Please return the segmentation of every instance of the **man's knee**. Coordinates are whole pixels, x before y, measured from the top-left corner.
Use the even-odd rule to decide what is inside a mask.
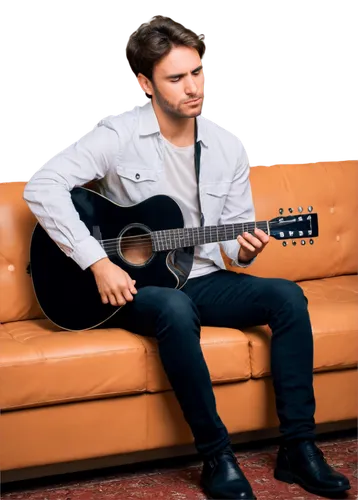
[[[183,320],[189,315],[196,314],[197,312],[196,307],[194,303],[190,298],[190,297],[183,292],[179,290],[174,289],[169,291],[165,296],[164,306],[167,312],[171,316],[175,316],[179,320]]]
[[[199,314],[194,302],[190,298],[190,297],[180,290],[158,287],[146,287],[146,293],[147,297],[152,303],[156,305],[157,312],[169,323],[174,324],[186,324],[193,320],[197,321]]]
[[[191,339],[197,341],[200,337],[200,321],[198,311],[193,301],[182,291],[174,289],[169,291],[164,296],[161,305],[161,310],[158,324],[157,339],[160,341],[168,340],[176,345],[181,345],[186,342],[188,347],[191,343]]]
[[[302,306],[306,307],[308,303],[308,300],[304,293],[302,289],[298,284],[293,281],[285,279],[278,278],[273,280],[269,287],[270,289],[269,291],[273,298],[280,304],[284,303],[296,307]]]

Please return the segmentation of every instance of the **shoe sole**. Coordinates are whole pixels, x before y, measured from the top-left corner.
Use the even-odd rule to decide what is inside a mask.
[[[294,483],[299,485],[307,491],[316,494],[324,495],[325,494],[331,494],[340,493],[351,489],[350,485],[346,486],[338,487],[334,489],[323,489],[312,487],[308,485],[299,477],[295,475],[288,471],[274,469],[274,478],[280,481],[285,482],[290,484],[294,484]]]

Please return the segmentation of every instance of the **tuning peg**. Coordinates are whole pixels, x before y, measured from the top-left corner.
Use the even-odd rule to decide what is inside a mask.
[[[306,241],[305,240],[301,240],[301,245],[305,245],[306,243]]]
[[[309,206],[308,209],[309,212],[312,212],[313,208],[312,206]]]
[[[314,244],[314,240],[312,239],[309,240],[309,241],[312,246]]]
[[[294,240],[292,240],[292,245],[295,246],[296,245],[296,241]]]
[[[293,211],[293,210],[294,209],[290,208],[288,209],[291,214]]]
[[[285,248],[287,246],[287,242],[285,241],[283,241],[282,244]]]
[[[298,212],[302,213],[303,209],[300,205],[298,208]]]
[[[280,208],[279,211],[280,214],[282,215],[284,211],[283,208]]]

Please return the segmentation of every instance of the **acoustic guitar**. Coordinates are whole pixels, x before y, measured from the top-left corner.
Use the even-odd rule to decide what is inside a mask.
[[[181,289],[186,282],[192,267],[194,255],[194,246],[236,239],[238,235],[247,232],[253,233],[256,226],[277,240],[311,238],[318,236],[318,215],[313,213],[276,217],[270,220],[213,226],[185,227],[183,211],[175,200],[165,195],[156,195],[138,204],[126,207],[118,205],[107,198],[87,188],[77,187],[71,191],[72,201],[80,217],[90,232],[99,242],[112,262],[118,265],[135,280],[137,289],[150,285]],[[86,330],[101,325],[121,308],[102,303],[92,271],[88,268],[83,270],[57,246],[38,222],[31,237],[29,270],[37,299],[45,315],[55,324],[66,330]]]

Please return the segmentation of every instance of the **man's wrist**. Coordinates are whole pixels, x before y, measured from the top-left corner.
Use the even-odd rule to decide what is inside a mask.
[[[103,257],[105,258],[102,258],[93,263],[91,266],[89,266],[92,272],[95,273],[101,266],[107,262],[111,262],[110,261],[108,257]]]
[[[242,247],[241,247],[238,253],[238,262],[245,264],[251,261],[254,257],[248,257],[244,255],[242,251]]]

